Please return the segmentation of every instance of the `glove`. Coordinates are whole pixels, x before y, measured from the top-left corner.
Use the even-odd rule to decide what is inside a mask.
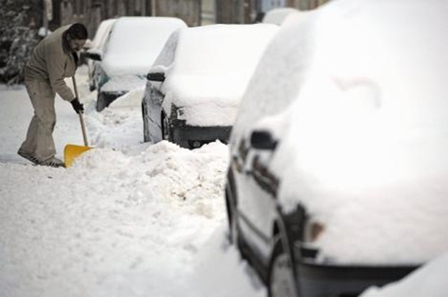
[[[72,104],[73,108],[77,114],[83,113],[84,111],[83,103],[82,105],[76,96],[72,101],[69,102]]]

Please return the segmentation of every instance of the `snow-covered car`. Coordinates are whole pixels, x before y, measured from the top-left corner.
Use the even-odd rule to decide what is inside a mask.
[[[148,80],[144,97],[142,103],[142,108],[144,127],[144,140],[156,143],[164,139],[170,141],[187,148],[197,148],[204,144],[217,140],[227,143],[236,114],[240,100],[262,54],[266,46],[278,30],[278,26],[270,24],[257,24],[253,25],[211,25],[200,27],[182,29],[175,32],[170,38],[148,74]]]
[[[300,11],[294,8],[288,7],[283,7],[281,8],[275,8],[268,11],[264,16],[262,20],[262,24],[263,23],[275,24],[281,26],[291,14],[295,14],[300,12]]]
[[[386,1],[367,0],[361,1],[341,0],[331,2],[317,10],[289,18],[266,50],[242,100],[229,142],[230,162],[226,184],[226,201],[229,224],[229,238],[256,269],[267,286],[270,297],[301,296],[357,296],[369,286],[380,286],[402,278],[421,265],[448,250],[448,182],[448,83],[448,37],[446,33],[448,14],[444,3],[436,0],[422,2],[402,0]]]
[[[146,81],[145,77],[172,32],[180,28],[188,27],[183,20],[172,17],[122,17],[117,19],[107,40],[102,53],[93,58],[101,61],[98,65],[97,69],[94,73],[94,77],[98,90],[97,105],[96,107],[98,111],[102,110],[118,97],[133,89],[144,87]]]
[[[95,70],[98,66],[99,61],[98,61],[101,56],[103,52],[104,46],[114,24],[117,19],[108,19],[101,22],[96,32],[93,41],[92,39],[91,45],[88,50],[84,52],[84,55],[87,59],[88,72],[89,80],[89,86],[91,91],[96,90],[97,86],[95,82],[94,75]]]

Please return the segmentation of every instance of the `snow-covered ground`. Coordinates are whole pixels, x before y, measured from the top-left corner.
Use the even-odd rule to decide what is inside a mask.
[[[25,88],[0,86],[0,297],[111,297],[115,296],[188,297],[264,297],[268,295],[256,274],[240,256],[236,248],[228,243],[223,190],[224,180],[228,159],[228,148],[217,141],[192,152],[164,141],[154,145],[142,142],[142,123],[140,106],[143,90],[137,89],[122,97],[101,113],[96,112],[94,107],[96,92],[89,93],[85,67],[77,71],[81,101],[85,103],[89,140],[94,149],[86,153],[69,169],[33,166],[15,153],[25,136],[32,110]],[[381,289],[371,288],[363,296],[421,297],[424,292],[434,292],[444,297],[447,290],[444,280],[447,260],[446,254],[401,281]],[[78,117],[67,102],[56,99],[58,121],[54,135],[58,154],[62,158],[65,144],[83,144]]]
[[[33,112],[25,88],[0,86],[0,297],[91,296],[190,296],[194,297],[207,296],[266,296],[266,291],[252,269],[243,261],[235,248],[228,243],[223,192],[224,178],[228,160],[227,146],[217,142],[191,152],[164,141],[155,145],[142,143],[143,134],[140,105],[143,90],[135,90],[124,96],[102,113],[96,113],[94,106],[95,92],[89,93],[85,67],[77,71],[81,101],[85,103],[87,128],[91,145],[94,149],[84,154],[70,169],[33,166],[15,153],[25,137],[27,128]],[[58,157],[63,158],[63,150],[66,144],[83,144],[78,117],[67,102],[57,98],[56,103],[58,121],[54,135]]]
[[[365,291],[360,297],[421,297],[425,296],[432,297],[446,297],[448,293],[448,282],[446,281],[448,265],[448,253],[444,253],[444,254],[430,261],[401,280],[387,285],[381,288],[372,287]]]

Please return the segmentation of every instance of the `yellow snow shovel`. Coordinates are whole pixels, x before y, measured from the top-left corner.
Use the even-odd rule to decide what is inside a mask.
[[[84,143],[84,146],[75,145],[71,144],[66,145],[65,149],[64,150],[64,157],[65,167],[67,168],[71,166],[75,159],[83,153],[91,149],[92,148],[88,146],[88,143],[86,131],[84,121],[83,114],[84,113],[80,112],[79,117],[81,125]],[[76,81],[74,76],[73,75],[72,79],[75,92],[76,98],[80,99],[79,98]]]

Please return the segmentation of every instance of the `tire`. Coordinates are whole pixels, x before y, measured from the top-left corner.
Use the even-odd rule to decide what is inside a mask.
[[[229,230],[229,239],[230,243],[240,248],[239,229],[237,217],[237,213],[236,209],[235,202],[232,198],[230,191],[230,190],[227,185],[226,190],[226,201],[228,218]]]
[[[165,113],[162,113],[161,117],[162,127],[162,139],[164,140],[171,141],[170,132],[168,126],[169,128],[169,121]]]
[[[268,286],[268,297],[298,297],[297,292],[295,276],[292,265],[290,257],[285,250],[281,241],[279,238],[277,238],[271,258],[269,267]]]
[[[236,208],[236,201],[234,183],[233,174],[230,167],[226,175],[227,179],[225,189],[226,208],[227,214],[229,231],[228,236],[230,243],[240,247],[239,230],[238,222],[237,217],[238,214]]]
[[[146,106],[143,98],[142,105],[142,110],[143,128],[143,138],[144,142],[151,142],[151,138],[149,136],[149,128],[147,116],[147,111]]]
[[[105,94],[99,90],[98,91],[97,102],[96,106],[96,110],[99,112],[106,108],[107,104],[105,96]]]

